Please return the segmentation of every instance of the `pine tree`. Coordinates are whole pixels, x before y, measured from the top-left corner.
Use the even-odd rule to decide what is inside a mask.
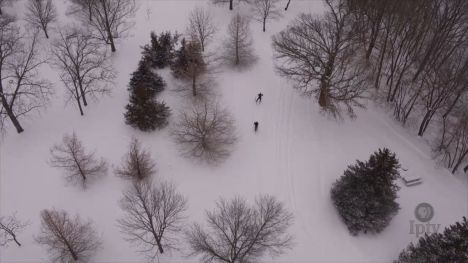
[[[405,249],[400,254],[398,259],[393,262],[398,263],[417,263],[422,262],[426,263],[447,262],[468,262],[468,222],[464,216],[462,222],[458,222],[446,228],[443,233],[435,233],[421,237],[415,245],[412,243]]]
[[[164,102],[160,102],[156,101],[155,96],[164,89],[165,83],[163,79],[158,75],[150,70],[146,64],[142,61],[139,65],[138,69],[132,75],[129,86],[130,100],[126,107],[125,119],[127,124],[144,131],[149,131],[164,127],[168,123],[167,119],[170,114],[170,109],[166,106]]]
[[[169,32],[164,32],[159,35],[159,37],[153,32],[151,32],[151,44],[143,46],[143,59],[150,67],[163,68],[171,64],[174,57],[174,47],[178,40],[179,36],[177,33],[173,34]]]
[[[396,202],[398,187],[394,182],[399,176],[399,170],[400,166],[395,154],[385,148],[379,150],[373,154],[367,162],[357,161],[357,164],[349,166],[342,177],[336,181],[331,190],[331,197],[338,212],[347,226],[352,235],[356,235],[360,232],[364,232],[379,233],[388,225],[393,217],[399,211],[399,206]]]

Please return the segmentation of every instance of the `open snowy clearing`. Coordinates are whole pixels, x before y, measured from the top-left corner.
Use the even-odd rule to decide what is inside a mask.
[[[259,193],[275,195],[296,217],[290,230],[295,238],[294,248],[278,258],[265,257],[262,262],[389,262],[396,258],[401,250],[417,237],[410,232],[410,220],[414,220],[414,208],[421,202],[428,202],[436,209],[432,222],[445,227],[468,215],[468,183],[465,178],[452,176],[447,170],[437,167],[425,142],[393,121],[381,109],[369,104],[367,109],[357,111],[357,120],[334,121],[322,115],[313,101],[291,88],[291,84],[278,76],[274,71],[271,36],[285,28],[288,22],[301,12],[321,13],[322,7],[321,0],[293,1],[282,19],[267,24],[267,33],[261,32],[261,25],[255,22],[251,24],[258,61],[251,67],[240,72],[226,67],[216,76],[218,101],[234,115],[239,139],[231,156],[224,162],[216,166],[201,164],[181,156],[170,135],[170,127],[152,133],[142,133],[124,124],[123,116],[124,107],[128,99],[127,86],[130,74],[135,70],[140,57],[140,47],[149,42],[150,31],[160,32],[167,30],[184,32],[188,14],[197,4],[209,8],[219,25],[218,39],[209,47],[215,51],[221,45],[228,22],[233,14],[225,7],[212,6],[209,1],[181,0],[141,0],[132,36],[120,42],[113,57],[113,63],[118,72],[112,95],[88,106],[83,118],[72,105],[64,106],[63,91],[56,72],[47,66],[43,68],[43,74],[55,83],[56,93],[51,105],[40,115],[24,121],[25,132],[18,135],[12,129],[0,142],[0,214],[8,214],[17,211],[20,218],[29,219],[31,223],[21,235],[23,247],[9,246],[0,250],[0,262],[47,262],[48,258],[45,250],[33,240],[39,229],[39,212],[46,208],[64,209],[72,214],[79,213],[82,217],[92,219],[102,236],[103,247],[92,260],[98,262],[145,262],[145,257],[123,239],[115,220],[123,215],[117,203],[129,183],[113,175],[113,168],[119,165],[132,137],[140,139],[144,147],[148,148],[157,163],[157,177],[173,180],[181,193],[188,198],[187,222],[204,222],[205,210],[213,208],[217,199],[222,196],[228,198],[238,195],[252,202]],[[332,205],[330,198],[331,185],[355,159],[366,160],[371,153],[381,147],[386,147],[395,152],[403,167],[410,169],[406,173],[423,177],[423,184],[409,188],[402,185],[398,199],[401,209],[389,226],[379,235],[351,236]],[[88,150],[96,150],[96,155],[104,157],[111,165],[107,176],[86,189],[66,184],[61,170],[50,167],[48,163],[50,147],[61,140],[63,134],[74,132],[79,136]],[[172,90],[175,85],[167,69],[160,72],[169,85],[161,96],[172,110],[171,123],[177,118],[177,114],[190,101]],[[198,262],[195,258],[185,257],[186,251],[174,251],[160,258],[160,262]],[[60,21],[65,21],[65,0],[57,0],[56,4],[61,12]],[[255,96],[259,92],[265,94],[262,104],[255,104]],[[260,121],[259,132],[253,133],[253,121]]]

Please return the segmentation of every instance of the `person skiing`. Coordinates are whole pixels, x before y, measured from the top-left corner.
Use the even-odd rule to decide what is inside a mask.
[[[259,121],[255,121],[254,124],[254,131],[257,132],[259,123],[257,122]]]
[[[261,103],[263,95],[264,94],[260,93],[257,95],[256,101],[255,99],[256,103]]]

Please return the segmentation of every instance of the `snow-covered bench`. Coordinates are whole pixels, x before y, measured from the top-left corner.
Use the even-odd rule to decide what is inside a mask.
[[[402,179],[404,183],[407,187],[417,185],[422,183],[423,182],[421,177],[414,176],[410,176],[406,175],[408,176],[401,176]]]

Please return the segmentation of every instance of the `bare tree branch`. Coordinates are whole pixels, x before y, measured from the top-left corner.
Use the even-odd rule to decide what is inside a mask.
[[[127,237],[128,241],[142,247],[140,251],[146,254],[153,259],[159,254],[163,253],[169,249],[176,249],[177,238],[176,235],[180,232],[182,227],[183,215],[187,208],[187,202],[186,198],[177,192],[173,184],[165,182],[160,182],[156,185],[152,185],[151,180],[145,179],[134,183],[131,189],[125,192],[120,205],[125,214],[123,218],[118,220],[121,230]]]
[[[187,28],[187,32],[190,37],[192,41],[197,41],[201,44],[201,49],[204,53],[206,47],[213,38],[218,28],[214,25],[212,16],[208,11],[200,7],[196,7],[190,14],[189,19],[189,24]]]
[[[101,246],[101,242],[91,221],[83,222],[78,215],[73,218],[71,218],[67,212],[62,210],[41,210],[41,233],[36,237],[36,241],[40,244],[46,246],[53,262],[87,262]]]
[[[148,178],[155,173],[155,168],[156,164],[151,158],[150,153],[146,150],[141,148],[141,144],[138,140],[134,138],[129,146],[129,150],[125,157],[123,161],[124,163],[120,169],[116,169],[115,173],[119,176],[127,179],[138,180],[142,180]]]
[[[66,179],[68,182],[77,183],[81,183],[85,187],[90,179],[96,178],[104,175],[107,170],[107,164],[104,159],[97,160],[94,156],[94,153],[86,154],[81,142],[77,137],[75,133],[71,135],[65,135],[61,145],[55,145],[50,151],[52,156],[50,160],[51,167],[63,168],[67,172]]]
[[[228,201],[222,198],[217,204],[217,209],[211,212],[207,212],[207,221],[208,231],[198,224],[194,224],[191,229],[186,234],[193,255],[201,255],[203,262],[225,262],[229,263],[246,262],[258,262],[261,257],[267,252],[273,255],[279,255],[283,253],[292,246],[292,236],[286,233],[288,229],[292,224],[293,218],[292,214],[285,210],[282,203],[278,202],[273,196],[264,195],[257,198],[254,206],[249,206],[244,199],[238,198]]]
[[[25,18],[25,20],[33,26],[42,29],[46,37],[49,38],[48,29],[50,24],[57,21],[57,12],[52,0],[28,0],[27,7],[27,12]]]
[[[185,156],[192,157],[209,162],[216,162],[221,161],[230,155],[232,145],[236,142],[234,122],[230,114],[225,109],[219,109],[218,105],[210,105],[205,103],[201,106],[196,106],[190,111],[182,112],[179,121],[175,126],[173,131],[173,135],[176,141],[181,147],[182,151]]]
[[[16,216],[16,214],[14,214],[10,216],[0,216],[0,246],[7,246],[9,242],[14,242],[19,246],[21,246],[21,244],[17,239],[17,235],[21,233],[26,226],[29,225],[29,222],[23,222],[19,220]]]
[[[82,104],[86,107],[88,104],[87,95],[95,99],[100,95],[104,95],[109,94],[112,81],[115,77],[115,72],[110,63],[109,58],[105,50],[101,46],[89,33],[75,27],[63,29],[60,33],[60,38],[54,42],[52,52],[54,56],[54,66],[60,70],[60,78],[68,92],[71,99],[75,101],[79,109],[81,115],[84,115]]]

